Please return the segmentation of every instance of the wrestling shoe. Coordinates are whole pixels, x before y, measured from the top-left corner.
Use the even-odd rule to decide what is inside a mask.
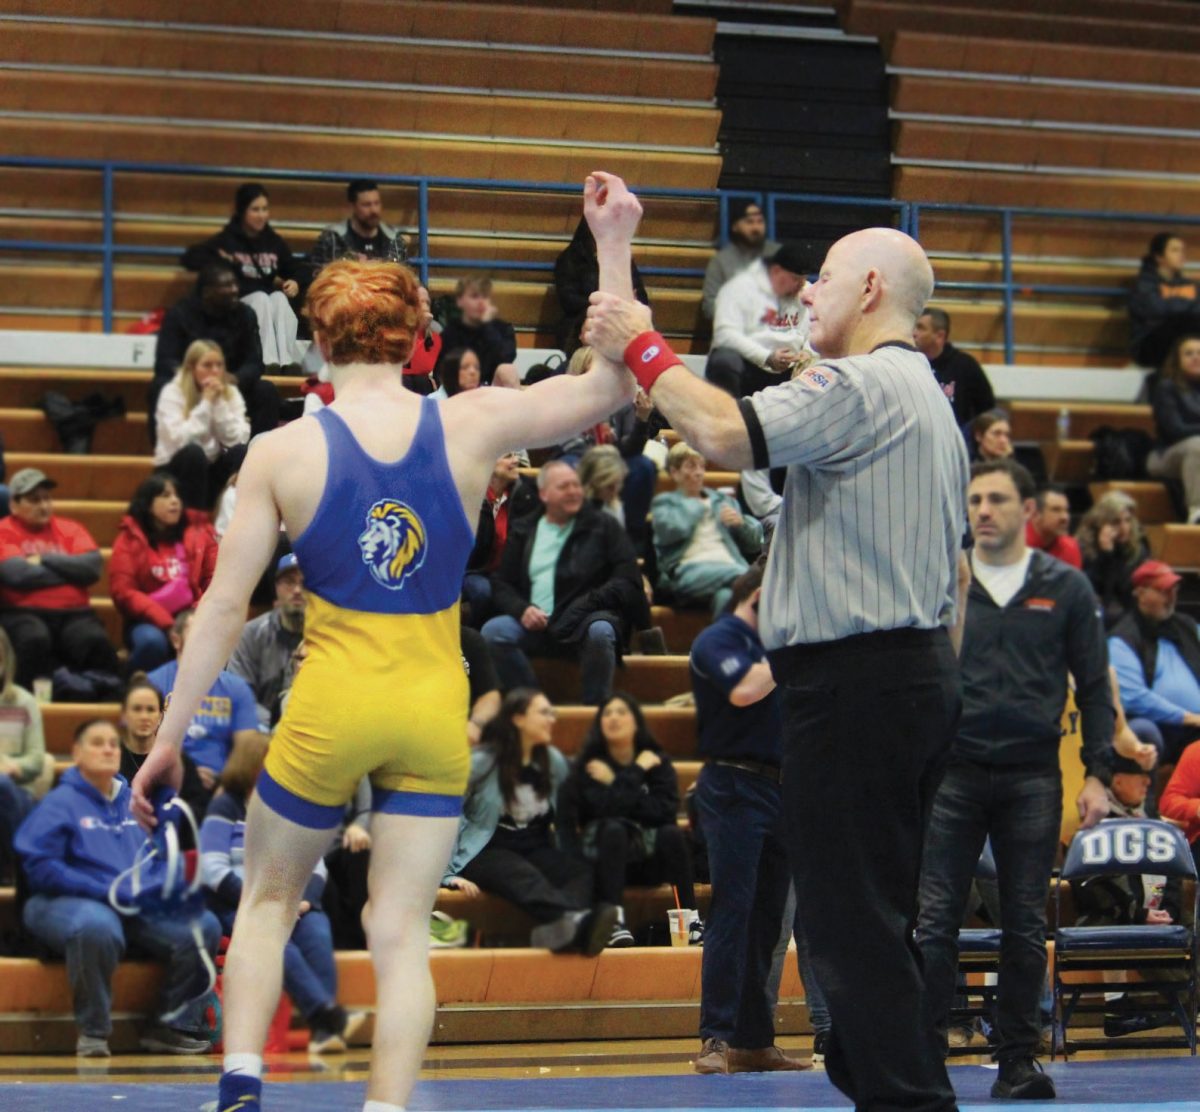
[[[201,1105],[200,1112],[260,1112],[261,1105],[262,1085],[261,1079],[238,1073],[221,1075],[218,1100]]]
[[[1056,1090],[1052,1080],[1043,1072],[1039,1063],[1034,1058],[1022,1058],[1000,1063],[998,1077],[991,1089],[992,1098],[1020,1100],[1040,1100],[1055,1099]]]

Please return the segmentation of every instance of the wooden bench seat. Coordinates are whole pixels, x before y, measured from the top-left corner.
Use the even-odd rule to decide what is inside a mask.
[[[1163,483],[1155,481],[1120,481],[1093,482],[1088,486],[1094,503],[1111,491],[1119,491],[1127,494],[1136,501],[1139,520],[1143,526],[1162,525],[1176,520],[1176,509],[1167,488]]]
[[[1125,405],[1110,403],[1093,403],[1075,402],[1067,403],[1017,401],[1002,404],[1009,414],[1014,439],[1048,441],[1056,438],[1058,418],[1065,403],[1070,415],[1070,435],[1072,439],[1087,439],[1097,429],[1104,426],[1123,429],[1137,429],[1154,436],[1154,420],[1150,405]]]
[[[83,370],[71,368],[0,366],[0,395],[7,412],[12,408],[37,408],[48,391],[59,392],[75,401],[95,392],[107,398],[121,398],[129,414],[145,413],[151,377],[151,371],[101,369]],[[267,376],[284,398],[299,397],[303,379],[295,376]],[[10,475],[14,468],[9,460]],[[139,444],[131,446],[141,451]]]

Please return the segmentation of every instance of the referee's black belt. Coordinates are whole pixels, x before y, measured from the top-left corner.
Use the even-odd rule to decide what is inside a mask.
[[[734,768],[764,777],[777,784],[781,783],[781,770],[779,766],[752,760],[711,758],[709,763],[721,766]]]

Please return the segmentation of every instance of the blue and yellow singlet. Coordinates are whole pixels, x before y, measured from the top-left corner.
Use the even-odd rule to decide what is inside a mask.
[[[308,651],[270,746],[258,790],[265,804],[291,820],[318,829],[336,825],[363,775],[370,775],[376,811],[449,817],[459,814],[469,768],[467,733],[468,687],[460,649],[459,595],[474,536],[449,468],[438,402],[425,398],[411,447],[399,462],[384,465],[367,454],[338,414],[328,407],[317,412],[329,452],[326,485],[313,519],[293,546],[304,575],[307,604],[304,635]]]

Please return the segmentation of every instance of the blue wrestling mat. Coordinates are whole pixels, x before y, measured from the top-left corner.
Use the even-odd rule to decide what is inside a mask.
[[[793,1112],[850,1106],[819,1071],[802,1075],[670,1076],[424,1081],[419,1083],[408,1106],[410,1112],[511,1112],[527,1109],[554,1112],[670,1110],[674,1112],[717,1108],[732,1112]],[[1054,1112],[1200,1112],[1200,1060],[1172,1058],[1114,1062],[1084,1062],[1046,1066],[1059,1089]],[[215,1095],[215,1085],[112,1082],[100,1084],[0,1084],[0,1108],[7,1112],[193,1112]],[[360,1112],[366,1087],[360,1082],[268,1083],[264,1095],[264,1112]],[[950,1069],[963,1112],[989,1112],[1030,1107],[1030,1102],[998,1102],[988,1096],[996,1070],[973,1065]]]

